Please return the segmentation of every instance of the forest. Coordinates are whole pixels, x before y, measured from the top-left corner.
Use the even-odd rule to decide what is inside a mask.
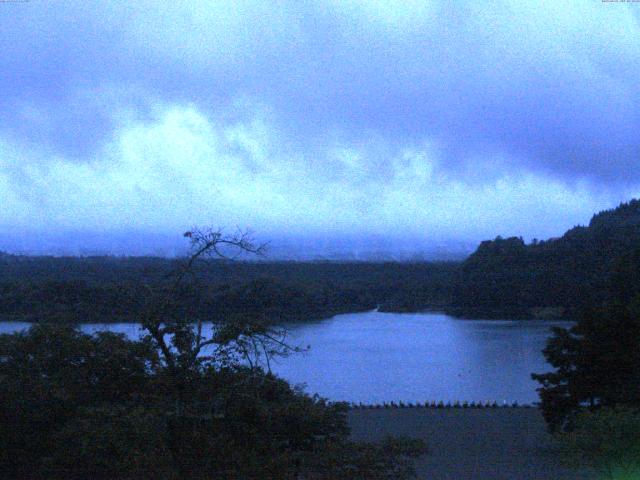
[[[482,242],[476,251],[464,261],[456,277],[452,304],[449,312],[460,316],[491,318],[560,318],[575,319],[581,316],[585,309],[595,305],[601,305],[610,299],[609,280],[619,259],[629,255],[640,245],[640,201],[633,200],[614,209],[603,211],[593,216],[588,226],[576,226],[560,237],[542,241],[535,240],[527,244],[520,238],[514,237]]]
[[[203,332],[201,319],[194,324],[181,308],[185,287],[194,283],[194,264],[209,254],[216,254],[221,244],[233,244],[242,251],[257,251],[247,238],[224,237],[214,230],[191,235],[192,253],[175,266],[162,289],[152,289],[139,315],[145,335],[135,342],[113,332],[83,333],[74,325],[43,322],[26,331],[0,335],[0,471],[4,478],[27,479],[246,479],[304,479],[331,480],[339,478],[394,480],[416,478],[411,459],[425,453],[423,441],[397,437],[377,443],[351,442],[347,420],[347,404],[309,395],[270,373],[269,359],[299,351],[286,342],[286,331],[248,315],[229,317],[215,325],[210,335]]]
[[[197,266],[198,284],[181,292],[185,314],[201,319],[216,321],[230,316],[251,314],[272,322],[317,320],[341,313],[379,309],[383,311],[408,312],[436,309],[459,316],[473,318],[577,318],[590,305],[600,305],[608,299],[607,283],[616,261],[640,245],[640,201],[634,200],[593,216],[588,226],[576,226],[557,238],[527,243],[520,237],[502,238],[483,242],[464,262],[317,262],[269,261],[268,255],[259,261],[233,261],[225,259],[208,259]],[[166,288],[167,278],[179,260],[157,257],[79,257],[27,256],[0,254],[0,318],[31,321],[92,322],[136,321],[150,292]]]
[[[449,263],[364,263],[237,261],[206,259],[197,266],[199,285],[181,293],[193,317],[214,320],[237,314],[257,315],[273,322],[315,320],[341,313],[370,310],[376,308],[398,311],[413,311],[428,306],[443,308],[450,303],[452,280],[458,265]],[[50,320],[65,322],[90,322],[137,321],[149,291],[165,288],[167,277],[178,261],[159,257],[36,257],[4,255],[0,259],[0,318],[35,321]]]

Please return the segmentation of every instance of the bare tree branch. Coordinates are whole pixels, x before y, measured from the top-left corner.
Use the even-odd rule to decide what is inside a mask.
[[[207,258],[223,259],[232,261],[245,254],[260,256],[265,255],[267,244],[256,244],[249,231],[237,230],[233,235],[225,235],[221,230],[194,228],[183,235],[190,240],[191,253],[183,260],[165,277],[169,282],[155,292],[151,291],[143,321],[143,326],[157,345],[168,367],[177,368],[179,363],[188,368],[196,367],[200,363],[234,363],[239,355],[242,360],[248,363],[251,369],[256,368],[264,355],[268,371],[271,371],[271,357],[275,355],[284,356],[303,350],[286,343],[286,330],[269,327],[253,319],[230,319],[214,327],[210,337],[203,337],[203,319],[200,315],[195,321],[195,328],[188,318],[174,318],[174,309],[180,293],[189,286],[193,288],[197,287],[198,278],[196,270],[196,263]],[[214,351],[208,355],[201,355],[206,348],[215,345]]]

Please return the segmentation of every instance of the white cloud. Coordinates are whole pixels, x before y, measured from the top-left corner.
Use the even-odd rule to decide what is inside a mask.
[[[507,173],[487,182],[467,182],[449,176],[437,166],[441,156],[434,142],[425,142],[421,148],[401,149],[390,161],[391,175],[382,175],[368,156],[380,145],[342,144],[332,141],[313,155],[323,155],[319,162],[305,156],[260,108],[244,120],[208,117],[192,105],[158,106],[152,121],[122,120],[114,136],[92,161],[80,163],[59,157],[38,162],[38,152],[21,150],[5,142],[0,145],[0,194],[3,200],[0,225],[17,228],[104,231],[127,229],[171,233],[196,224],[250,227],[268,235],[278,233],[323,236],[375,234],[390,236],[437,238],[456,237],[476,240],[501,234],[517,234],[540,237],[556,235],[576,223],[587,221],[593,212],[627,197],[596,192],[583,182],[573,186],[530,173]]]

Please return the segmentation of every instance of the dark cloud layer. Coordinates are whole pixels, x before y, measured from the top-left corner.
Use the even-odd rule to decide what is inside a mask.
[[[585,176],[602,181],[635,180],[626,174],[637,164],[640,135],[639,111],[640,37],[634,6],[556,2],[517,5],[510,1],[476,6],[434,2],[429,8],[417,8],[418,2],[323,3],[233,4],[199,2],[155,9],[153,3],[137,2],[137,6],[116,2],[90,6],[85,2],[34,2],[27,5],[3,5],[0,14],[4,26],[0,40],[5,47],[0,65],[5,100],[0,114],[4,132],[79,158],[86,156],[114,127],[107,107],[87,100],[90,92],[100,93],[105,88],[130,88],[140,94],[169,101],[190,101],[209,111],[240,96],[252,97],[276,110],[288,127],[304,137],[335,130],[355,139],[374,133],[397,143],[436,139],[451,153],[445,164],[451,166],[482,153],[500,151],[526,166],[568,177]]]

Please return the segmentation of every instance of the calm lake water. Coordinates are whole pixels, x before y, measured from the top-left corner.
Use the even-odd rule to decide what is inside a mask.
[[[307,391],[335,400],[369,403],[396,401],[412,402],[437,401],[486,401],[532,403],[537,401],[536,384],[529,378],[532,372],[538,373],[550,370],[541,352],[552,326],[570,327],[571,322],[471,320],[462,320],[438,313],[404,314],[368,312],[340,315],[318,322],[288,325],[290,343],[311,347],[308,352],[275,361],[272,367],[275,372],[295,384],[305,383]],[[140,330],[137,324],[83,324],[82,331],[91,332],[106,329],[123,333],[132,338],[139,337]],[[0,322],[0,334],[28,328],[29,324],[20,322]]]

